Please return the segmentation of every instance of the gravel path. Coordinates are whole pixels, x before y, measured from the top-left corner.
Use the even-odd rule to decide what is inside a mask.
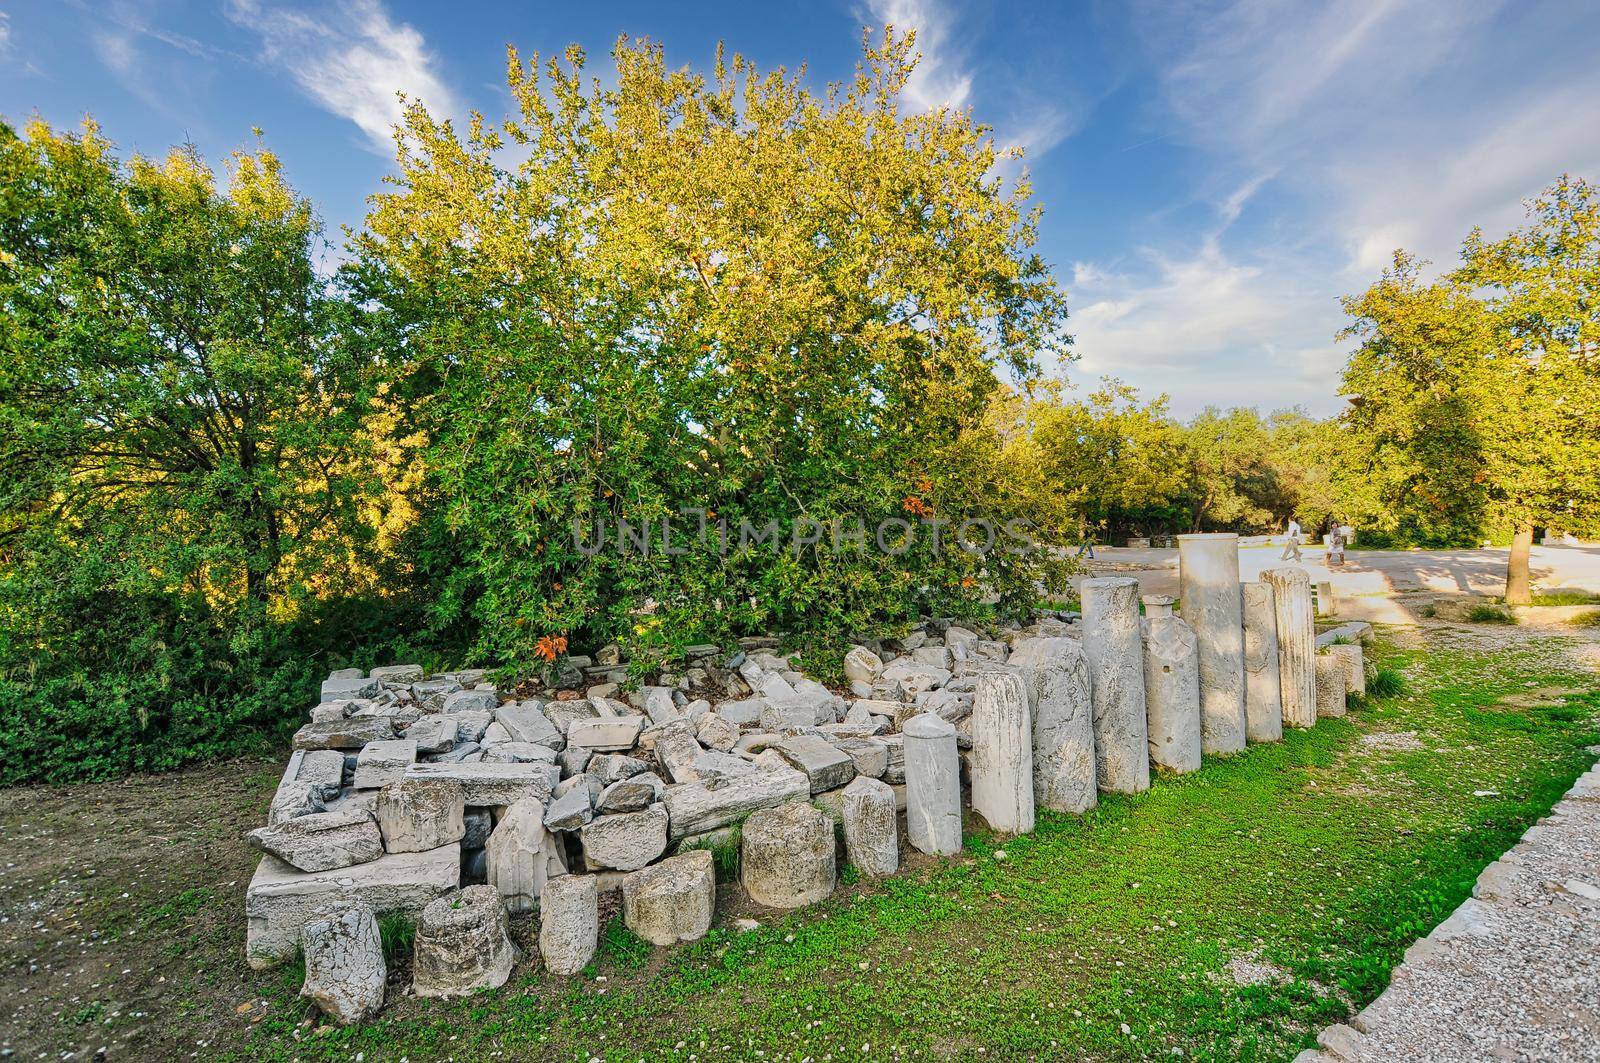
[[[1470,900],[1409,950],[1386,991],[1347,1025],[1330,1026],[1318,1038],[1324,1049],[1303,1051],[1295,1063],[1357,1063],[1521,1061],[1600,1061],[1600,765],[1581,776],[1562,801],[1511,850],[1481,873]]]

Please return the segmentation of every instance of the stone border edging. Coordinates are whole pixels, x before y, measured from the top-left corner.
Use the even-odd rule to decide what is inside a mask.
[[[1600,1058],[1600,905],[1600,763],[1580,776],[1548,815],[1529,828],[1513,847],[1480,872],[1469,898],[1426,936],[1413,943],[1392,973],[1388,988],[1347,1022],[1326,1027],[1318,1036],[1319,1048],[1301,1051],[1293,1063],[1376,1063],[1380,1061],[1425,1060],[1434,1063],[1493,1059],[1590,1060]]]

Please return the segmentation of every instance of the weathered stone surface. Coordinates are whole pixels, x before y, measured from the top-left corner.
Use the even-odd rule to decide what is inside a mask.
[[[973,752],[969,765],[972,785],[972,806],[995,830],[1026,834],[1033,829],[1035,817],[1032,753],[1033,740],[1027,690],[1021,675],[1012,672],[993,672],[980,675],[972,718]]]
[[[830,740],[835,747],[850,757],[857,774],[879,780],[888,768],[889,758],[888,746],[883,742],[875,738],[865,737],[841,737]]]
[[[384,848],[391,853],[428,851],[453,842],[461,841],[465,836],[465,790],[459,782],[452,780],[401,779],[384,786],[377,794],[375,805],[377,824],[382,834]]]
[[[716,888],[712,853],[696,849],[627,875],[622,884],[624,922],[629,929],[652,944],[664,946],[700,939],[709,931],[714,909]]]
[[[346,675],[328,679],[321,684],[320,697],[323,702],[340,700],[367,699],[377,696],[381,690],[381,684],[377,681],[363,677],[358,669],[354,669],[355,676]]]
[[[659,857],[667,847],[669,818],[666,808],[658,804],[641,811],[599,816],[583,826],[580,831],[585,863],[592,869],[608,868],[629,871],[644,867]]]
[[[545,716],[538,702],[527,701],[499,706],[494,711],[495,722],[505,728],[512,741],[548,746],[559,751],[565,745],[565,738]]]
[[[569,788],[561,795],[550,802],[543,818],[546,829],[571,831],[579,828],[593,818],[594,812],[593,798],[588,786],[578,785]]]
[[[595,801],[595,811],[600,814],[638,811],[646,808],[655,802],[665,787],[663,780],[653,772],[645,772],[617,781],[606,787]]]
[[[280,782],[269,807],[268,826],[274,826],[300,816],[326,811],[322,787],[296,781]]]
[[[311,1000],[322,1012],[341,1025],[355,1024],[376,1016],[383,1006],[386,971],[377,921],[372,910],[364,905],[331,906],[324,917],[305,925],[301,934],[306,974],[300,995]]]
[[[405,731],[405,738],[416,743],[416,749],[419,754],[432,754],[448,752],[454,748],[459,728],[457,720],[450,715],[434,714],[424,717],[413,724]]]
[[[560,755],[548,746],[516,741],[506,741],[484,745],[483,750],[483,761],[494,763],[528,763],[557,764]]]
[[[884,663],[880,657],[864,647],[856,646],[846,654],[843,663],[843,669],[846,679],[852,682],[862,682],[872,684],[884,668]]]
[[[506,910],[496,889],[488,885],[473,885],[433,901],[425,908],[417,924],[414,953],[413,986],[416,996],[436,998],[464,997],[480,989],[501,987],[507,980],[517,959],[517,950],[509,938]]]
[[[373,668],[368,674],[371,679],[384,683],[400,686],[410,685],[425,678],[425,671],[420,665],[392,665]]]
[[[370,742],[394,739],[396,723],[390,718],[374,717],[370,718],[343,718],[322,722],[312,722],[300,728],[294,735],[293,746],[295,750],[359,750]]]
[[[1138,581],[1128,577],[1102,577],[1083,580],[1080,586],[1084,625],[1082,647],[1089,664],[1098,786],[1103,791],[1139,793],[1149,788],[1149,764],[1141,629],[1137,604]]]
[[[596,777],[603,786],[614,782],[649,770],[650,766],[647,762],[641,759],[620,754],[600,754],[592,758],[587,769],[588,773]]]
[[[725,702],[717,706],[714,711],[727,722],[736,726],[752,726],[760,723],[766,703],[764,698],[751,698]]]
[[[850,862],[864,874],[871,876],[893,875],[899,868],[899,845],[896,796],[889,785],[878,780],[859,776],[843,789],[842,813],[846,848]]]
[[[1173,601],[1169,596],[1144,596],[1146,615],[1144,622],[1145,680],[1149,752],[1152,763],[1176,773],[1199,770],[1202,759],[1202,705],[1196,636],[1185,621],[1171,614]]]
[[[658,725],[672,722],[684,718],[673,698],[671,688],[662,686],[645,687],[642,707],[652,723]]]
[[[1318,718],[1345,716],[1347,709],[1346,700],[1347,677],[1344,662],[1330,653],[1315,655],[1314,660],[1316,691],[1316,710]]]
[[[258,970],[292,960],[299,942],[300,932],[320,905],[364,903],[375,912],[406,911],[415,916],[433,899],[455,888],[460,874],[460,846],[454,843],[428,853],[387,855],[366,863],[314,873],[302,873],[270,854],[262,859],[246,892],[245,907],[248,923],[246,954],[250,965]]]
[[[354,783],[355,789],[376,789],[404,777],[408,769],[416,760],[417,744],[407,738],[369,742],[358,755]]]
[[[901,657],[885,666],[874,687],[893,691],[898,690],[907,698],[914,699],[917,694],[941,686],[950,680],[952,674],[949,669],[919,662],[910,657]]]
[[[499,702],[497,693],[493,690],[474,689],[453,691],[443,697],[441,711],[447,714],[476,711],[486,711],[493,712],[498,708]]]
[[[493,714],[487,711],[478,711],[449,714],[457,725],[457,741],[477,743],[482,741],[493,722]]]
[[[493,828],[493,815],[488,808],[469,808],[464,814],[465,833],[461,842],[463,849],[481,849],[486,845]]]
[[[961,792],[956,734],[954,726],[930,713],[908,719],[904,731],[907,829],[910,842],[916,848],[931,855],[954,855],[962,849]]]
[[[595,702],[584,698],[564,701],[558,700],[547,703],[543,710],[546,717],[559,732],[565,735],[572,722],[581,719],[590,719],[612,714],[607,712],[602,712]]]
[[[660,736],[655,743],[655,755],[657,763],[670,781],[679,784],[698,781],[698,776],[694,767],[695,760],[704,751],[698,742],[691,735],[680,730],[674,730]]]
[[[642,716],[617,716],[574,720],[569,726],[566,738],[569,744],[597,751],[623,751],[632,749],[638,740],[647,718]]]
[[[901,733],[877,735],[877,740],[883,744],[887,751],[887,765],[881,779],[892,786],[904,785],[906,781],[905,754],[904,738]]]
[[[1282,722],[1285,727],[1313,727],[1317,718],[1316,699],[1315,633],[1311,601],[1309,576],[1303,568],[1271,568],[1262,572],[1262,579],[1273,587],[1279,657]]]
[[[731,780],[713,791],[701,783],[668,787],[663,796],[663,802],[669,817],[669,834],[674,839],[704,832],[733,823],[755,810],[773,807],[791,799],[808,795],[811,789],[805,774],[785,767]]]
[[[774,747],[787,763],[806,774],[811,792],[817,793],[846,785],[856,774],[853,758],[817,735],[802,734],[785,739]]]
[[[704,746],[710,749],[726,752],[731,751],[740,737],[740,731],[738,726],[728,721],[725,717],[714,712],[706,712],[697,725],[696,738]]]
[[[341,868],[377,859],[383,852],[383,846],[371,814],[364,809],[352,807],[335,811],[312,812],[249,832],[247,837],[254,846],[280,859],[300,871],[315,872]]]
[[[1019,669],[1029,692],[1033,723],[1034,791],[1036,806],[1078,815],[1097,805],[1097,793],[1091,692],[1088,665],[1078,641],[1062,637],[1036,637],[1018,640],[1009,656],[1009,664]]]
[[[1272,585],[1265,581],[1249,581],[1241,585],[1243,618],[1246,691],[1247,740],[1254,742],[1281,741],[1283,726],[1282,695],[1278,645],[1275,595]]]
[[[462,689],[463,685],[454,678],[446,676],[440,676],[414,683],[411,688],[413,696],[418,704],[429,711],[441,711],[448,695]]]
[[[741,882],[753,900],[768,907],[789,909],[817,903],[831,894],[836,879],[834,826],[829,816],[803,801],[794,801],[775,808],[759,810],[747,817],[741,832]]]
[[[724,787],[735,779],[754,774],[760,770],[753,762],[734,754],[711,750],[701,754],[696,760],[695,769],[701,783],[708,789],[714,790]]]
[[[1245,749],[1247,731],[1242,604],[1239,575],[1238,536],[1233,533],[1179,535],[1181,616],[1194,632],[1198,653],[1202,742],[1205,753],[1228,754]]]
[[[344,755],[340,750],[303,750],[294,752],[291,757],[290,768],[285,771],[284,781],[294,781],[314,786],[325,800],[330,800],[338,796],[342,783],[344,771]]]
[[[406,772],[405,779],[436,779],[457,781],[463,786],[467,806],[509,806],[525,798],[542,802],[548,799],[559,776],[559,766],[550,764],[528,763],[458,763],[436,762],[412,765]]]
[[[488,884],[497,889],[508,912],[517,913],[533,910],[549,877],[566,873],[564,858],[543,825],[544,806],[538,799],[524,798],[507,808],[492,832],[486,846]]]
[[[555,974],[566,976],[577,974],[591,961],[597,948],[599,924],[598,915],[598,879],[593,875],[570,874],[548,881],[541,901],[539,942],[540,952],[546,969]]]
[[[1366,688],[1363,646],[1353,643],[1336,643],[1328,647],[1328,654],[1338,659],[1345,671],[1345,686],[1347,694],[1365,695]]]

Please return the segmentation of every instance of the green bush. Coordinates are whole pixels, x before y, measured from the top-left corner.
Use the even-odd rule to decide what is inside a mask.
[[[1515,624],[1516,620],[1513,614],[1504,607],[1486,604],[1481,604],[1473,607],[1468,616],[1469,621],[1475,623],[1500,624]]]

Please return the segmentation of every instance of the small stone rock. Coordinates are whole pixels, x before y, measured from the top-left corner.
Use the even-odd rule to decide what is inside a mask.
[[[864,874],[871,876],[893,875],[899,868],[899,847],[896,798],[891,787],[881,781],[863,776],[855,778],[843,791],[843,826],[847,852],[851,863]]]
[[[549,878],[566,872],[564,859],[543,825],[543,804],[528,797],[510,806],[499,820],[486,845],[488,883],[497,889],[508,911],[518,913],[532,910]]]
[[[363,906],[350,906],[326,911],[326,917],[304,925],[301,938],[306,974],[301,995],[313,1001],[320,1010],[341,1025],[352,1025],[376,1016],[383,1006],[386,972],[377,921],[371,909]]]
[[[668,815],[664,807],[658,804],[641,811],[599,816],[583,826],[580,831],[585,861],[591,869],[612,869],[630,871],[646,866],[660,856],[666,849],[668,838]]]
[[[465,791],[459,782],[452,780],[427,780],[403,779],[388,784],[377,793],[375,813],[387,852],[423,852],[463,839],[465,835]]]
[[[304,814],[251,832],[246,837],[256,847],[277,857],[300,871],[311,872],[331,870],[377,859],[384,851],[377,825],[368,811],[357,806],[345,809]]]

